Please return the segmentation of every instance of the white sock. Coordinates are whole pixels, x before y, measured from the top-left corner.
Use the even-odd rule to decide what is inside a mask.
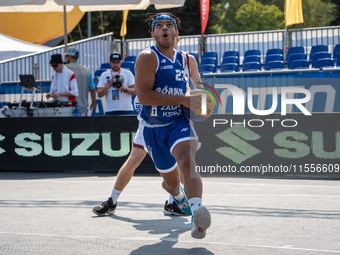
[[[199,207],[200,207],[202,203],[202,199],[198,197],[194,197],[188,200],[192,214],[196,213],[195,212],[198,208]]]
[[[184,194],[180,191],[179,195],[173,197],[179,202],[182,202],[184,198]]]
[[[121,191],[119,191],[113,188],[110,198],[111,196],[113,203],[114,205],[117,201],[121,193]]]
[[[167,205],[168,204],[172,204],[174,201],[173,197],[170,193],[168,201]]]

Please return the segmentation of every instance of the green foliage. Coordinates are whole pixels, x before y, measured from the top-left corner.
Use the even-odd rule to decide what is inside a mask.
[[[271,30],[284,29],[284,13],[277,7],[273,5],[263,5],[255,0],[249,0],[247,4],[242,5],[239,9],[236,14],[235,20],[241,25],[240,30],[243,31],[256,31]]]
[[[247,0],[231,0],[229,1],[224,1],[221,3],[217,4],[214,10],[213,10],[217,19],[216,23],[212,25],[212,28],[219,33],[227,33],[238,32],[240,31],[239,26],[240,28],[240,24],[235,20],[236,13],[239,8],[244,4],[248,2]]]
[[[145,22],[147,13],[170,12],[180,18],[181,24],[180,35],[197,35],[201,33],[200,14],[200,0],[187,0],[182,8],[176,8],[156,10],[153,5],[148,7],[146,10],[131,10],[128,15],[127,22],[127,32],[126,39],[145,38],[150,37],[149,28]],[[104,33],[113,32],[114,34],[114,38],[120,38],[120,31],[122,20],[122,11],[107,11],[103,13],[103,27]],[[213,25],[219,22],[214,13],[219,3],[223,2],[225,0],[210,0],[210,10],[209,21],[206,29],[206,33],[217,33]],[[92,36],[98,35],[102,34],[102,30],[100,12],[91,12],[92,20],[91,18],[92,30]],[[84,38],[87,38],[87,13],[80,22],[81,31]],[[76,27],[71,35],[74,40],[79,40],[80,36],[79,29]]]
[[[210,0],[210,4],[209,21],[206,29],[205,34],[230,33],[235,32],[275,30],[284,28],[284,0]],[[170,12],[180,18],[181,24],[180,35],[198,35],[201,33],[200,14],[200,0],[186,0],[184,6],[179,8],[156,10],[153,6],[149,6],[146,10],[137,10],[129,11],[127,22],[127,32],[126,39],[146,38],[150,37],[149,28],[145,22],[147,13],[164,12]],[[290,26],[288,29],[326,26],[333,25],[340,25],[340,0],[303,0],[304,23]],[[120,35],[120,31],[122,20],[122,11],[107,11],[103,12],[96,12],[91,12],[92,36],[99,35],[103,33],[114,32],[114,38],[121,39]],[[81,33],[83,38],[87,38],[87,15],[86,13],[79,23]],[[74,41],[82,39],[77,25],[76,28],[72,31],[71,36]]]

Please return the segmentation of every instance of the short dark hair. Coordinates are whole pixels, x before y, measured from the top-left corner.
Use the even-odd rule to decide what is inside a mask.
[[[180,23],[181,23],[180,19],[171,13],[167,12],[162,12],[160,13],[148,13],[146,14],[148,18],[144,21],[148,24],[149,28],[149,32],[153,31],[152,30],[152,26],[153,20],[159,16],[164,15],[169,15],[171,17],[176,21],[177,25],[177,29],[180,29]]]

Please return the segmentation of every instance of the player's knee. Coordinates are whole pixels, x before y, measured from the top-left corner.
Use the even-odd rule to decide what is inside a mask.
[[[172,189],[172,190],[179,189],[179,187],[180,183],[178,179],[176,180],[177,179],[172,179],[170,180],[163,180],[163,181],[162,185],[165,190]]]
[[[190,169],[190,165],[192,162],[192,157],[190,153],[190,151],[186,151],[181,154],[180,155],[177,162],[179,166],[179,167],[181,170]]]

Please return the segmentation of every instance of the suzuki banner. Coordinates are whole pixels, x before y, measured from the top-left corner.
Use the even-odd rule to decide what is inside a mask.
[[[196,153],[197,166],[194,171],[198,171],[203,175],[221,175],[225,176],[238,175],[245,176],[249,175],[302,176],[317,176],[340,177],[340,113],[331,114],[313,114],[309,116],[302,114],[288,114],[284,116],[279,114],[274,114],[270,116],[257,116],[250,114],[239,116],[228,114],[213,114],[207,121],[193,123],[202,146]],[[117,172],[130,153],[138,122],[135,116],[108,116],[104,117],[90,117],[26,118],[0,118],[0,171],[94,171]],[[157,173],[149,156],[147,156],[136,172],[143,173]]]
[[[254,175],[261,176],[265,175],[288,176],[325,176],[340,177],[340,113],[332,114],[315,114],[308,116],[301,114],[288,114],[284,116],[277,114],[266,116],[258,116],[250,114],[239,116],[228,114],[214,114],[208,120],[196,124],[195,127],[202,145],[196,154],[197,165],[195,170],[203,175],[230,176],[235,174],[246,176]]]

